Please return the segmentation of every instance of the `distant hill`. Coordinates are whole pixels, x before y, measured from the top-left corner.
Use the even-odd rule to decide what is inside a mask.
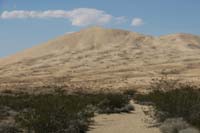
[[[200,77],[200,36],[180,33],[157,37],[144,35],[128,31],[116,29],[107,29],[100,27],[91,27],[80,31],[62,36],[43,44],[34,47],[2,59],[0,59],[0,82],[1,86],[16,84],[14,86],[28,84],[34,86],[38,86],[45,82],[50,81],[52,79],[66,77],[62,79],[67,83],[79,86],[87,86],[95,88],[112,88],[129,87],[135,85],[140,85],[147,84],[152,77],[158,77],[164,74],[168,74],[175,77],[180,77],[185,79],[196,80]]]

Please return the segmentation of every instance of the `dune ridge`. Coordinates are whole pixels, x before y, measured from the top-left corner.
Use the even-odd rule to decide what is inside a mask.
[[[182,33],[168,35],[157,37],[146,35],[124,30],[116,29],[108,29],[100,27],[90,27],[92,28],[87,28],[80,31],[62,36],[16,54],[0,59],[0,77],[1,85],[13,82],[13,83],[20,82],[38,86],[41,80],[48,80],[55,77],[65,77],[67,78],[66,82],[73,83],[79,86],[84,86],[112,88],[130,87],[136,85],[148,84],[153,77],[159,77],[166,73],[173,77],[177,77],[194,81],[199,81],[200,73],[200,36]]]

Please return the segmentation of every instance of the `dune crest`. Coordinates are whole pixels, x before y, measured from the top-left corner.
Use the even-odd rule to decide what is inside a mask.
[[[0,80],[3,82],[7,82],[10,78],[16,81],[19,79],[24,81],[33,81],[30,83],[37,82],[36,79],[46,79],[54,77],[68,77],[68,81],[71,83],[105,87],[118,88],[128,86],[144,84],[148,83],[151,78],[160,76],[164,73],[177,77],[187,78],[197,80],[200,75],[200,36],[180,33],[157,37],[145,35],[124,30],[114,29],[107,29],[100,27],[90,27],[92,28],[87,28],[80,31],[62,36],[55,39],[13,55],[0,60]]]

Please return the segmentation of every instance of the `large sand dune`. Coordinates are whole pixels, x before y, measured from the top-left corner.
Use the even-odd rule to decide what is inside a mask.
[[[59,37],[44,44],[39,45],[16,54],[2,59],[0,59],[0,82],[2,86],[14,84],[21,85],[25,83],[31,85],[39,86],[43,80],[50,81],[56,77],[65,77],[65,82],[79,86],[84,86],[96,88],[117,88],[148,84],[152,77],[157,77],[162,76],[162,73],[169,74],[173,77],[177,77],[193,81],[198,81],[200,76],[200,36],[178,33],[180,34],[174,34],[158,37],[144,35],[128,31],[115,29],[106,29],[99,27],[93,27]]]

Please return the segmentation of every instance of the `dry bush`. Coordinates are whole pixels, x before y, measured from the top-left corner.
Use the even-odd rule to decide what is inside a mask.
[[[197,86],[193,85],[189,83],[180,83],[178,80],[168,79],[163,78],[155,82],[150,88],[152,90],[150,93],[146,94],[139,94],[134,98],[137,100],[141,102],[145,102],[150,103],[154,105],[156,117],[159,121],[163,121],[169,118],[174,118],[181,117],[185,120],[190,124],[199,128],[200,128],[200,88]]]

